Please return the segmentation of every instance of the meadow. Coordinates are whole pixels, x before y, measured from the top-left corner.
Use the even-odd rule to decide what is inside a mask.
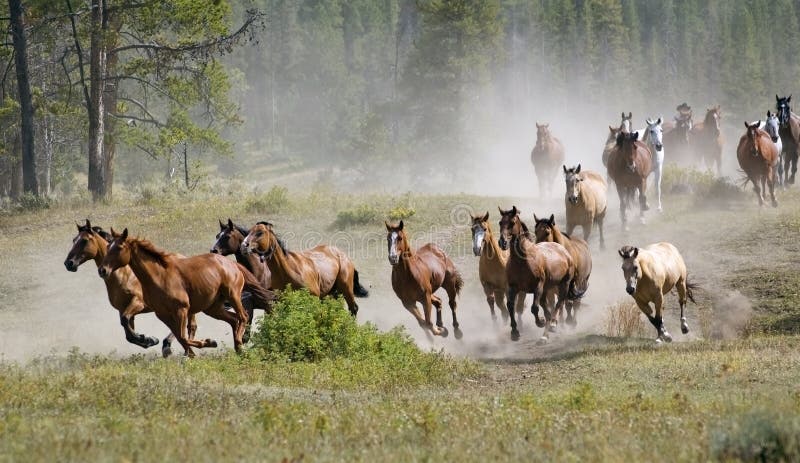
[[[207,461],[424,461],[545,460],[568,461],[788,461],[800,458],[800,356],[798,288],[800,205],[791,189],[779,195],[779,209],[759,209],[752,197],[701,174],[668,173],[664,214],[649,213],[648,225],[635,225],[627,235],[619,231],[615,195],[610,199],[607,250],[599,251],[594,240],[595,268],[577,332],[561,332],[547,346],[537,346],[531,315],[527,314],[519,343],[510,342],[508,327],[491,321],[477,278],[477,258],[472,255],[467,216],[517,204],[526,219],[551,213],[564,220],[561,199],[500,198],[468,195],[378,194],[341,194],[323,184],[298,192],[277,187],[258,191],[236,182],[215,184],[190,195],[176,188],[151,187],[117,194],[113,203],[98,205],[75,199],[37,210],[5,210],[0,216],[0,353],[0,461],[145,461],[169,459]],[[207,350],[192,360],[128,346],[91,261],[73,275],[61,265],[75,233],[74,223],[87,217],[100,226],[126,227],[164,248],[188,254],[208,251],[218,227],[217,220],[231,218],[244,225],[268,218],[294,250],[330,240],[351,254],[372,295],[360,302],[359,325],[387,337],[370,343],[376,351],[296,361],[252,347],[241,357],[226,348]],[[428,338],[402,308],[390,288],[383,220],[404,219],[416,244],[434,240],[451,254],[467,283],[459,302],[464,340]],[[623,244],[644,244],[661,240],[673,241],[683,253],[692,276],[702,285],[697,304],[688,306],[691,333],[668,345],[654,345],[655,331],[613,311],[628,304],[616,250]],[[219,323],[201,316],[199,336],[211,333],[230,347],[230,334]],[[138,330],[163,336],[166,330],[150,314],[137,318]],[[676,299],[670,296],[665,321],[671,332],[679,333]],[[682,194],[676,185],[689,175],[694,194]]]

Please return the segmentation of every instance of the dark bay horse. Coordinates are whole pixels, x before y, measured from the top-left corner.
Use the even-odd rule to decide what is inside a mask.
[[[459,340],[462,336],[457,319],[457,297],[463,286],[464,281],[451,259],[435,244],[429,243],[413,251],[411,244],[404,230],[404,224],[402,220],[396,225],[385,224],[387,232],[388,260],[392,267],[392,287],[405,308],[415,317],[421,327],[428,329],[435,335],[447,336],[447,331],[444,327],[442,319],[442,300],[433,293],[441,287],[447,292],[449,305],[451,309],[455,337]],[[436,306],[436,326],[431,321],[432,309]],[[420,314],[417,302],[423,305],[424,317]]]
[[[720,105],[713,106],[715,107],[708,108],[704,120],[694,125],[691,131],[690,142],[694,154],[697,159],[702,159],[709,168],[713,168],[716,164],[717,175],[721,176],[722,152],[723,140],[720,129],[721,113]]]
[[[511,321],[511,340],[518,340],[520,336],[518,331],[514,305],[519,292],[533,294],[532,312],[539,327],[545,327],[540,341],[547,342],[548,332],[552,329],[556,314],[561,311],[570,295],[574,295],[574,282],[575,268],[571,255],[561,244],[551,242],[535,243],[527,227],[519,217],[519,211],[515,206],[510,210],[504,211],[500,209],[501,214],[499,243],[501,248],[510,250],[509,260],[506,267],[506,275],[508,283],[507,305]],[[541,321],[538,314],[540,305],[544,312],[545,320]],[[551,302],[556,298],[557,302],[554,308]]]
[[[558,167],[564,162],[564,149],[563,145],[559,139],[553,136],[549,128],[549,124],[542,124],[536,123],[537,131],[537,139],[536,144],[531,152],[531,161],[534,166],[539,185],[540,197],[545,197],[552,194],[552,189],[554,181],[558,173]]]
[[[110,304],[119,312],[119,319],[125,333],[126,340],[131,343],[144,348],[148,348],[159,343],[159,339],[135,332],[134,321],[135,316],[141,313],[148,313],[154,311],[145,305],[142,294],[142,287],[130,267],[125,266],[117,269],[104,280],[106,287]],[[107,253],[109,242],[114,238],[100,227],[93,227],[87,218],[85,225],[77,225],[78,234],[73,240],[73,245],[64,263],[67,270],[73,272],[77,272],[79,266],[89,260],[94,260],[98,269]],[[175,337],[171,334],[163,340],[162,354],[169,356],[171,341]],[[197,327],[194,315],[189,321],[189,331],[192,337]]]
[[[800,116],[792,112],[790,107],[791,95],[781,98],[776,95],[776,109],[780,125],[779,134],[783,145],[784,161],[784,173],[783,184],[794,184],[797,169],[798,159],[800,155]]]
[[[620,212],[623,228],[627,228],[627,219],[626,210],[638,189],[640,206],[640,219],[644,223],[644,212],[648,210],[646,195],[647,178],[652,170],[652,162],[651,155],[646,145],[638,140],[638,132],[618,134],[617,144],[610,154],[607,168],[609,177],[613,180],[616,185],[620,203]]]
[[[576,316],[581,304],[581,300],[588,289],[592,266],[592,259],[588,244],[585,240],[563,233],[559,229],[552,214],[549,218],[539,219],[534,213],[535,227],[534,231],[537,243],[548,242],[554,242],[562,245],[570,254],[575,265],[574,282],[574,292],[566,304],[567,312],[566,323],[574,328],[577,324]]]
[[[284,289],[289,284],[295,289],[306,288],[312,294],[321,298],[333,294],[342,294],[352,315],[356,316],[358,309],[355,297],[368,297],[368,291],[360,284],[358,274],[353,263],[347,255],[335,246],[319,245],[314,248],[299,252],[290,252],[273,231],[273,224],[266,222],[259,222],[250,229],[241,244],[240,248],[244,254],[254,253],[264,259],[271,273],[272,287]]]
[[[692,115],[690,111],[686,113],[681,113],[677,115],[672,123],[668,121],[663,124],[664,133],[663,134],[663,141],[665,149],[669,152],[670,159],[677,164],[682,165],[693,164],[690,147],[690,134],[693,127]]]
[[[194,357],[193,348],[216,347],[216,341],[210,339],[196,340],[187,333],[189,318],[199,312],[229,323],[232,328],[235,348],[239,353],[248,318],[241,301],[241,295],[246,283],[250,292],[265,299],[271,298],[270,292],[262,287],[252,274],[240,265],[216,254],[206,254],[190,257],[182,257],[160,250],[147,240],[129,237],[127,228],[119,235],[112,230],[113,239],[98,271],[99,275],[106,280],[115,270],[129,265],[141,284],[144,303],[154,311],[159,319],[167,325],[183,347],[187,356]],[[233,305],[233,313],[225,309],[226,301]]]
[[[774,193],[775,174],[776,166],[779,161],[779,154],[775,145],[767,133],[759,128],[761,121],[751,124],[745,122],[746,132],[740,139],[737,149],[737,158],[740,166],[754,186],[754,190],[759,199],[759,204],[763,206],[765,189],[769,187],[771,199],[773,207],[777,207],[777,202]]]

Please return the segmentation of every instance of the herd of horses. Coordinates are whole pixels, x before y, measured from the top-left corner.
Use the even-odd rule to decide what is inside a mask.
[[[531,155],[543,194],[551,189],[559,165],[566,185],[565,197],[566,229],[562,231],[552,216],[540,218],[533,214],[534,228],[530,230],[517,207],[499,209],[498,236],[493,234],[489,212],[471,217],[473,252],[479,257],[478,274],[493,321],[497,319],[496,310],[511,327],[511,340],[518,340],[527,293],[533,295],[531,310],[544,343],[561,322],[574,328],[592,270],[592,254],[589,241],[593,228],[598,227],[600,250],[605,248],[603,225],[607,208],[608,177],[615,185],[619,196],[622,225],[626,227],[626,208],[638,197],[641,217],[649,209],[646,193],[648,175],[654,172],[658,209],[662,210],[660,184],[666,150],[678,159],[694,153],[719,172],[721,160],[720,106],[709,107],[703,121],[694,124],[689,106],[682,104],[672,122],[648,118],[644,129],[632,130],[632,113],[623,114],[619,127],[610,126],[602,158],[608,175],[564,165],[564,145],[550,132],[548,124],[537,124],[537,141]],[[270,313],[278,289],[303,287],[318,298],[341,295],[354,318],[359,308],[356,299],[369,296],[351,259],[337,247],[324,245],[298,252],[289,251],[270,222],[259,222],[247,229],[230,221],[218,223],[220,228],[209,253],[189,257],[163,251],[148,240],[129,236],[127,228],[120,233],[94,226],[87,220],[78,230],[64,264],[67,270],[75,272],[85,261],[94,260],[107,289],[109,302],[118,312],[127,342],[146,348],[159,344],[159,339],[135,332],[134,316],[152,311],[171,331],[162,342],[162,355],[171,355],[171,343],[177,339],[188,357],[194,356],[193,348],[216,347],[215,339],[196,340],[196,314],[201,312],[231,325],[235,350],[240,351],[248,338],[255,308]],[[442,317],[443,300],[434,293],[442,287],[447,295],[456,339],[463,337],[457,317],[457,299],[465,283],[453,260],[433,242],[413,250],[403,220],[396,224],[385,223],[392,287],[403,306],[430,335],[448,336]],[[681,312],[681,330],[685,335],[689,330],[684,311],[687,300],[694,300],[684,260],[673,244],[661,242],[642,248],[627,245],[619,249],[626,290],[657,331],[657,342],[673,340],[663,324],[664,295],[676,289]],[[800,144],[800,117],[790,111],[791,97],[776,97],[776,113],[768,111],[765,121],[745,122],[746,130],[737,147],[737,159],[763,204],[763,195],[768,187],[775,206],[774,183],[794,183]],[[572,234],[579,225],[583,229],[582,239]]]

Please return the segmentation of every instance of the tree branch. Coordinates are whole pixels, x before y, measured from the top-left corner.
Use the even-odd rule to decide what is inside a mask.
[[[154,119],[144,118],[127,114],[117,114],[108,112],[107,114],[117,119],[124,120],[128,123],[131,121],[136,121],[140,122],[154,125],[160,128],[165,127],[165,125],[159,121]]]
[[[80,76],[80,82],[83,88],[83,91],[86,102],[87,108],[91,108],[91,101],[88,87],[86,84],[82,50],[78,39],[77,28],[75,20],[75,15],[70,0],[65,0],[70,15],[69,15],[76,49],[78,57]]]
[[[155,116],[150,113],[146,106],[142,103],[132,98],[119,96],[117,100],[125,101],[129,102],[140,108],[142,112],[146,114],[150,120],[141,120],[144,122],[150,122],[155,124],[160,127],[165,127],[166,124],[159,122]],[[132,117],[128,118],[136,119]]]

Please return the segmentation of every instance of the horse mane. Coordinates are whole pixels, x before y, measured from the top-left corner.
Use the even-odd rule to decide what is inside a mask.
[[[166,266],[168,262],[168,257],[175,255],[157,247],[151,242],[142,238],[129,238],[129,242],[140,251],[152,258],[161,265]]]
[[[249,230],[248,230],[241,226],[234,224],[234,229],[241,233],[243,237],[245,237],[249,234]]]
[[[109,243],[113,240],[113,236],[108,232],[102,229],[101,227],[97,226],[93,226],[92,229],[93,232],[98,235],[102,238],[108,243]]]
[[[289,250],[284,241],[273,231],[273,235],[274,235],[279,246],[284,254],[288,254]],[[272,231],[273,224],[269,222],[264,221],[260,221],[256,223],[262,225],[263,225]],[[248,233],[245,233],[246,237]]]

